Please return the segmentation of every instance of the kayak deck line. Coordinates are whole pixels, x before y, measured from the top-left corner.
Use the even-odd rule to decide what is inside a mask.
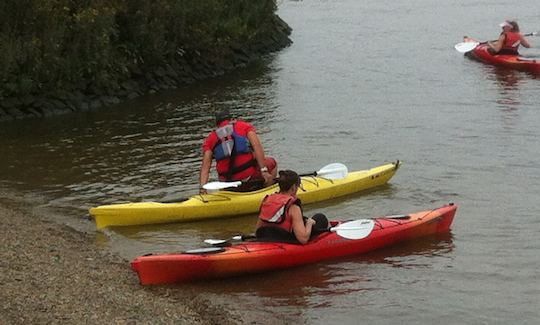
[[[230,201],[231,199],[230,197],[224,196],[217,193],[210,193],[206,195],[212,198],[217,198],[216,200],[208,199],[204,199],[206,198],[202,195],[201,194],[193,196],[193,198],[198,199],[202,202],[205,203],[207,203],[219,201]]]

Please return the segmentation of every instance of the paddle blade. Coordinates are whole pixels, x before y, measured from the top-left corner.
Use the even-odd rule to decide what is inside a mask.
[[[228,240],[214,239],[205,239],[204,242],[210,245],[222,245],[228,242],[226,241]]]
[[[372,231],[374,227],[374,221],[370,219],[362,219],[343,223],[329,230],[334,231],[340,236],[347,239],[351,239],[355,240],[362,239],[368,236]]]
[[[256,236],[251,234],[246,234],[248,235],[238,235],[234,236],[229,239],[206,239],[203,241],[207,244],[220,247],[231,246],[230,240],[231,241],[243,241],[248,239],[252,239],[256,238]]]
[[[459,52],[462,53],[466,53],[473,50],[474,49],[481,43],[478,42],[462,42],[457,44],[453,47]]]
[[[233,187],[237,187],[241,185],[242,183],[241,181],[229,182],[222,182],[216,181],[214,182],[210,182],[203,185],[202,187],[207,190],[218,190]]]
[[[335,180],[336,179],[341,179],[345,178],[348,174],[348,167],[341,163],[333,163],[325,166],[315,173],[318,177],[319,176],[326,178]]]

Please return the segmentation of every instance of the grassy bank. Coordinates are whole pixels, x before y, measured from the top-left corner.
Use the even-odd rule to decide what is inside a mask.
[[[0,120],[29,116],[38,116],[110,105],[145,93],[168,89],[221,74],[241,66],[258,57],[289,45],[290,29],[276,14],[276,0],[203,0],[199,1],[177,0],[4,0],[0,4]]]

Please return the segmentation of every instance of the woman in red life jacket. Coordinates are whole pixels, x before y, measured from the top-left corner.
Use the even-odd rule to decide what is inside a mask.
[[[487,42],[494,54],[514,55],[518,55],[518,49],[520,44],[529,49],[530,45],[524,36],[520,33],[519,26],[516,21],[505,21],[499,25],[503,30],[500,35],[498,40],[494,42]]]
[[[242,181],[247,182],[235,190],[240,191],[249,191],[272,185],[276,176],[277,168],[277,164],[275,159],[271,157],[266,157],[261,143],[253,125],[244,121],[232,119],[229,110],[224,110],[216,113],[216,129],[209,134],[203,144],[203,156],[200,174],[200,193],[205,195],[206,191],[201,187],[208,182],[213,157],[216,159],[216,168],[218,175],[220,181]]]
[[[278,193],[272,194],[266,197],[261,204],[256,234],[259,240],[298,242],[305,245],[314,234],[319,233],[328,229],[328,221],[323,214],[317,214],[311,218],[304,218],[302,213],[301,202],[296,196],[297,191],[302,181],[296,172],[289,170],[284,170],[279,172],[278,184],[280,189]]]

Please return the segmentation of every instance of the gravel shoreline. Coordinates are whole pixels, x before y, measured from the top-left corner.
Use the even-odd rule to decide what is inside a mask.
[[[130,270],[128,261],[96,247],[90,235],[78,232],[67,226],[53,223],[24,208],[24,203],[11,202],[0,202],[0,242],[2,248],[0,262],[0,299],[2,303],[0,310],[3,324],[56,324],[60,323],[79,324],[235,324],[245,323],[239,316],[214,305],[202,295],[190,289],[184,289],[177,287],[144,287],[139,284],[135,273]]]

